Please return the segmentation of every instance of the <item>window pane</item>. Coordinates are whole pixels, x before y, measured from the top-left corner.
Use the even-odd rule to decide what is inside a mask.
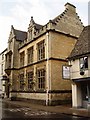
[[[80,70],[87,68],[88,68],[88,57],[82,57],[84,58],[80,58]]]
[[[20,67],[24,66],[24,59],[25,55],[23,51],[21,54],[20,52]]]
[[[33,47],[32,47],[28,49],[28,64],[32,63],[33,61]]]
[[[42,42],[38,43],[38,60],[41,60],[45,58],[45,51],[44,40]]]
[[[44,69],[40,69],[39,71],[38,69],[38,89],[45,89],[45,70]]]
[[[19,76],[20,78],[20,90],[24,90],[24,74],[20,74]]]
[[[84,58],[80,58],[80,69],[83,69],[84,67]]]
[[[84,57],[84,62],[85,68],[88,68],[88,57]]]
[[[33,91],[33,71],[27,73],[28,79],[28,89],[31,90],[32,89]]]

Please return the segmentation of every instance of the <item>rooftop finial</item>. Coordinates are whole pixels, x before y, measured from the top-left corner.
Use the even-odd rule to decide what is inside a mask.
[[[31,16],[31,18],[29,26],[30,28],[34,26],[35,23],[33,19],[33,16]],[[28,29],[29,29],[29,28],[28,27]]]
[[[33,16],[31,16],[31,20],[33,20]]]
[[[33,19],[33,16],[31,16],[31,18],[30,23],[34,24],[35,23]]]
[[[14,29],[13,25],[11,25],[11,29]]]

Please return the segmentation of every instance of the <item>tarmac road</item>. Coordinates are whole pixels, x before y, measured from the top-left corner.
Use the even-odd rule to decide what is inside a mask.
[[[0,120],[90,120],[90,118],[83,117],[73,116],[62,114],[55,113],[53,112],[49,112],[41,110],[35,109],[28,107],[23,107],[23,106],[21,107],[16,105],[12,105],[8,103],[2,103],[0,100],[0,109],[2,112],[0,112],[1,113],[2,113],[2,119]]]

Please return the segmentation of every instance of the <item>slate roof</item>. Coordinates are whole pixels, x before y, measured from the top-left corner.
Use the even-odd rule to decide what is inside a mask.
[[[27,32],[22,31],[14,29],[14,33],[16,38],[16,40],[23,41],[27,39]]]
[[[42,25],[35,23],[35,26],[37,30],[41,29],[42,27]]]
[[[85,27],[84,28],[82,32],[75,45],[75,46],[70,55],[68,58],[68,59],[79,58],[79,57],[90,53],[90,36],[89,38],[90,34],[90,25]]]
[[[1,52],[0,55],[4,53],[6,50],[7,52],[7,48]]]

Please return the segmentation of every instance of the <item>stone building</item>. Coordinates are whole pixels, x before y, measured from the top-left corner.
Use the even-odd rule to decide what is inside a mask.
[[[50,21],[48,23],[44,25],[40,25],[36,23],[35,22],[32,16],[30,22],[27,32],[22,31],[14,29],[13,25],[12,27],[11,25],[11,30],[8,41],[8,45],[6,57],[6,68],[5,70],[8,76],[10,85],[9,92],[10,90],[10,96],[12,100],[28,100],[35,103],[36,102],[41,103],[45,105],[52,105],[66,103],[71,101],[71,82],[67,79],[63,77],[62,72],[62,67],[64,66],[68,66],[67,58],[70,54],[83,28],[83,25],[76,12],[76,7],[70,3],[66,3],[64,12],[52,20],[48,20]]]
[[[7,75],[6,74],[4,70],[5,70],[5,54],[7,53],[7,49],[4,50],[4,51],[0,53],[0,90],[3,95],[3,97],[8,97],[8,88],[7,84],[6,86],[7,82],[4,78],[6,77],[3,77]]]
[[[90,36],[89,38],[90,34],[90,25],[88,26],[86,26],[83,30],[76,44],[69,57],[69,62],[71,66],[71,72],[72,88],[72,106],[75,107],[81,107],[88,108],[89,105],[90,107]]]

